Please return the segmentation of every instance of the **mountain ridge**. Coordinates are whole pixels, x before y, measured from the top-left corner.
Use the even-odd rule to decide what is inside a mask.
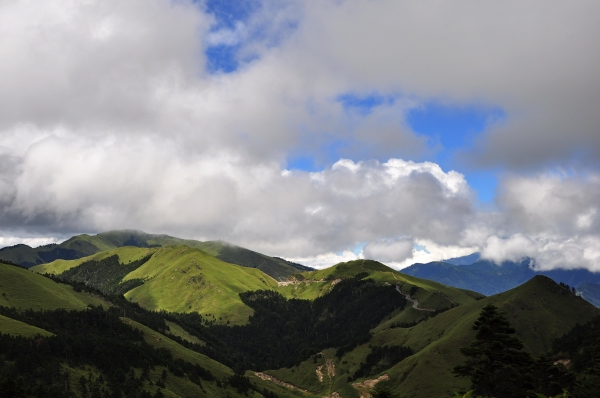
[[[93,235],[83,234],[74,236],[59,244],[46,245],[35,248],[21,244],[0,249],[0,260],[6,260],[28,268],[58,260],[74,260],[117,248],[129,246],[143,248],[150,248],[174,245],[184,245],[202,250],[220,259],[225,262],[251,268],[258,268],[277,280],[285,280],[295,273],[313,270],[312,268],[288,261],[278,257],[272,257],[221,240],[204,242],[173,237],[165,234],[151,234],[136,230],[114,230]]]

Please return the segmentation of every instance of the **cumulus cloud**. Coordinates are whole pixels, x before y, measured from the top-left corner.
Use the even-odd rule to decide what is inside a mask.
[[[499,206],[506,215],[506,221],[512,228],[519,229],[532,234],[541,233],[548,233],[566,235],[572,235],[593,233],[600,234],[600,218],[597,214],[600,203],[600,177],[594,174],[583,175],[553,172],[529,176],[510,175],[502,181],[497,200]]]
[[[486,242],[482,244],[482,256],[498,263],[504,260],[516,260],[526,257],[535,258],[535,267],[542,269],[565,268],[565,269],[586,268],[600,272],[600,254],[598,250],[600,243],[600,223],[597,211],[600,200],[600,178],[591,172],[585,175],[562,172],[550,172],[527,176],[512,175],[502,180],[498,202],[502,216],[502,222],[497,224],[495,229],[490,232]]]
[[[595,49],[595,38],[599,36],[598,1],[581,1],[575,5],[557,1],[519,3],[356,1],[264,1],[255,14],[230,28],[215,28],[215,19],[193,1],[33,1],[0,2],[0,212],[2,244],[22,239],[53,239],[75,233],[129,227],[199,239],[223,239],[269,253],[322,264],[332,260],[375,255],[401,268],[411,262],[440,260],[478,250],[494,260],[536,255],[539,267],[598,267],[600,181],[595,173],[600,146],[598,104],[600,54]],[[413,133],[404,119],[408,111],[432,99],[452,104],[489,104],[504,110],[507,119],[492,125],[464,157],[472,165],[504,165],[516,171],[502,180],[495,212],[476,208],[473,193],[463,174],[424,160],[436,150],[436,141]],[[206,46],[236,46],[242,65],[234,74],[207,73]],[[517,171],[570,160],[576,152],[589,173],[519,175]],[[340,94],[383,93],[393,99],[362,113],[343,106]],[[309,153],[323,169],[313,172],[286,169],[290,157]],[[362,255],[348,250],[365,243]]]
[[[483,259],[489,259],[499,264],[504,261],[518,261],[527,257],[534,257],[536,254],[535,244],[527,237],[521,234],[517,234],[505,239],[503,239],[496,236],[489,237],[481,254]]]
[[[478,142],[476,151],[464,153],[464,157],[475,164],[498,165],[520,169],[534,167],[561,159],[571,159],[574,155],[597,167],[600,150],[600,116],[595,108],[600,99],[600,78],[596,72],[600,66],[600,54],[596,49],[596,39],[600,34],[599,14],[600,4],[592,0],[567,3],[561,1],[495,2],[460,1],[451,3],[441,1],[407,2],[386,0],[377,2],[361,1],[305,3],[306,15],[297,38],[286,49],[286,55],[304,67],[333,72],[338,78],[354,82],[355,86],[386,91],[409,93],[425,99],[442,99],[452,103],[468,103],[475,100],[501,107],[509,115],[504,123],[496,124]]]
[[[413,239],[409,238],[402,239],[375,241],[369,243],[364,247],[363,252],[365,257],[371,259],[376,259],[383,262],[394,262],[392,263],[400,262],[412,256],[414,243]]]

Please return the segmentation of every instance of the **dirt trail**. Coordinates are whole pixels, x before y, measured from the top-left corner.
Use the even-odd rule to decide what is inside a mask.
[[[396,289],[400,294],[404,295],[407,300],[412,302],[413,304],[413,308],[420,311],[426,311],[433,312],[437,311],[435,309],[427,308],[419,308],[418,305],[418,300],[416,299],[412,299],[410,295],[407,293],[402,291],[398,285],[396,285]]]
[[[293,385],[289,383],[281,381],[270,375],[260,372],[254,372],[255,375],[263,380],[270,381],[274,383],[283,387],[300,391],[304,393],[309,393],[308,391],[299,387]]]
[[[376,384],[380,382],[380,381],[389,380],[389,374],[385,374],[375,379],[368,380],[358,383],[353,383],[352,386],[360,392],[360,398],[371,398],[370,390],[374,388]]]

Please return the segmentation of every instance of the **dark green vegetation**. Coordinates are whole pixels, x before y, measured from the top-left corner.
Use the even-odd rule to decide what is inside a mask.
[[[471,255],[463,258],[453,259],[448,262],[435,262],[424,264],[415,264],[402,270],[403,273],[417,277],[433,280],[449,286],[472,290],[487,295],[498,294],[520,285],[537,275],[543,275],[549,277],[559,283],[564,283],[577,289],[585,299],[597,306],[600,305],[600,273],[594,273],[584,269],[565,270],[557,269],[550,271],[534,271],[531,267],[533,260],[528,258],[518,262],[506,261],[499,265],[487,260],[481,260],[477,256]]]
[[[558,358],[569,365],[569,369],[573,371],[577,376],[574,388],[571,390],[575,398],[590,398],[599,396],[600,376],[600,317],[597,317],[587,323],[582,325],[576,325],[570,332],[553,342],[552,348],[551,352],[554,358]]]
[[[365,359],[365,360],[349,380],[350,381],[375,375],[387,369],[400,362],[414,353],[410,347],[400,346],[372,346],[370,352]]]
[[[381,285],[372,280],[362,280],[366,273],[350,279],[343,280],[335,285],[331,292],[314,300],[287,299],[275,291],[248,292],[241,294],[243,301],[255,311],[247,325],[230,327],[216,326],[209,329],[216,336],[232,349],[232,354],[236,359],[238,370],[265,370],[293,366],[326,348],[350,345],[369,339],[369,331],[379,324],[384,317],[396,310],[402,310],[406,303],[404,297],[398,294],[393,286]]]
[[[0,356],[3,360],[0,370],[0,379],[20,380],[21,388],[28,394],[38,396],[67,396],[71,389],[68,378],[68,372],[63,369],[65,365],[72,368],[92,367],[101,373],[94,388],[89,385],[88,389],[95,389],[94,394],[99,397],[119,396],[122,392],[125,396],[148,396],[141,394],[149,389],[151,381],[160,387],[162,380],[158,379],[151,380],[150,372],[159,367],[167,368],[172,376],[181,377],[185,375],[193,383],[202,389],[202,382],[212,382],[216,379],[210,371],[197,364],[193,364],[173,357],[169,351],[155,348],[145,342],[141,333],[121,321],[118,309],[112,308],[106,311],[99,307],[93,307],[84,311],[71,311],[61,310],[36,312],[30,311],[21,312],[0,306],[0,313],[7,316],[52,332],[55,336],[38,338],[33,341],[25,338],[6,335],[0,335]]]
[[[141,248],[152,248],[176,245],[184,245],[202,250],[216,257],[225,262],[242,266],[259,269],[277,280],[283,280],[300,271],[309,271],[313,269],[276,257],[272,257],[221,241],[214,241],[202,242],[177,238],[166,235],[155,235],[133,230],[121,230],[101,233],[93,236],[85,234],[75,236],[60,244],[53,244],[33,248],[22,244],[0,249],[0,260],[8,261],[28,268],[61,259],[66,260],[74,260],[108,250],[129,246]]]
[[[296,272],[287,283],[278,284],[259,269],[228,264],[203,250],[182,245],[153,247],[158,242],[147,239],[135,244],[150,246],[113,248],[81,259],[57,261],[35,267],[35,271],[52,273],[53,280],[22,268],[0,264],[0,306],[0,333],[25,340],[29,345],[9,340],[29,355],[39,339],[44,342],[60,342],[61,354],[51,350],[46,358],[36,358],[31,373],[15,379],[17,359],[0,360],[4,375],[0,382],[13,383],[11,388],[36,388],[36,383],[52,389],[67,384],[74,396],[85,397],[93,390],[108,391],[117,385],[123,396],[154,396],[160,390],[165,397],[228,396],[273,397],[324,397],[335,393],[344,398],[356,398],[372,389],[398,397],[442,397],[470,389],[469,377],[457,378],[451,370],[468,359],[459,350],[475,341],[478,330],[471,329],[485,307],[492,305],[505,315],[507,335],[522,341],[522,354],[530,357],[530,380],[558,377],[553,362],[561,358],[584,364],[578,374],[573,390],[586,379],[595,380],[590,360],[574,359],[594,351],[588,347],[586,353],[566,346],[547,355],[555,339],[600,315],[600,310],[547,277],[537,276],[514,289],[489,297],[403,274],[375,261],[361,260],[342,263],[321,271]],[[107,352],[114,363],[120,360],[119,343],[130,345],[132,360],[113,372],[84,349],[83,335],[98,340]],[[86,332],[95,321],[99,326],[95,332]],[[202,377],[200,367],[213,375]],[[533,386],[539,391],[547,391],[542,384]],[[53,375],[49,383],[44,377],[46,373]],[[555,387],[569,384],[560,380]]]
[[[142,258],[126,264],[120,264],[118,255],[113,255],[98,261],[93,260],[87,261],[78,266],[65,271],[60,276],[61,280],[73,282],[79,282],[95,288],[108,295],[122,295],[128,291],[145,283],[140,279],[130,279],[126,281],[122,281],[125,276],[138,268],[149,260],[153,256],[151,254]]]
[[[468,347],[464,347],[460,350],[469,359],[463,364],[455,367],[453,372],[459,376],[470,378],[471,386],[475,393],[490,396],[502,396],[518,398],[535,397],[538,392],[550,397],[559,394],[564,390],[572,388],[575,378],[562,364],[554,365],[548,356],[542,356],[535,362],[531,355],[523,350],[524,346],[521,340],[515,337],[515,329],[511,327],[503,314],[498,312],[496,307],[492,305],[484,307],[479,317],[474,324],[473,329],[477,332],[474,340]]]

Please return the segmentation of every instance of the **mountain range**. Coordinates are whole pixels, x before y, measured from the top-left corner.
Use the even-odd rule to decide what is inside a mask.
[[[340,263],[323,270],[304,270],[283,262],[295,270],[288,278],[277,280],[260,268],[225,261],[214,254],[225,244],[180,240],[175,238],[129,231],[115,231],[94,236],[75,237],[69,240],[92,242],[95,252],[81,258],[59,259],[27,268],[0,262],[0,391],[20,391],[22,396],[120,397],[309,397],[351,398],[370,397],[374,386],[398,397],[450,397],[470,389],[470,380],[453,376],[452,369],[466,360],[460,350],[475,339],[473,326],[483,309],[495,305],[510,323],[527,352],[536,358],[545,354],[572,366],[579,380],[592,380],[578,353],[588,351],[575,336],[586,336],[586,344],[596,344],[593,321],[600,318],[600,310],[547,276],[536,275],[513,288],[487,297],[474,291],[399,272],[377,261],[361,260]],[[275,268],[277,258],[235,247],[238,253],[253,255]],[[574,391],[576,397],[586,397],[581,382]],[[470,267],[445,263],[449,267]],[[18,247],[4,252],[14,254]]]
[[[201,250],[229,263],[245,267],[258,268],[277,280],[284,280],[288,277],[300,271],[310,271],[312,268],[278,258],[265,255],[222,241],[208,241],[202,242],[177,238],[166,235],[156,235],[134,230],[120,230],[106,232],[91,236],[86,234],[77,235],[59,244],[51,244],[34,248],[21,244],[0,249],[0,260],[8,261],[28,268],[60,259],[69,260],[77,259],[108,250],[128,246],[142,248],[162,247],[172,245],[183,245]]]
[[[529,280],[537,275],[544,275],[559,283],[563,283],[571,287],[575,287],[584,298],[599,307],[600,303],[600,273],[591,272],[586,269],[557,269],[546,271],[541,271],[533,269],[534,259],[525,258],[517,262],[505,261],[498,265],[491,261],[480,258],[478,252],[468,256],[451,259],[440,262],[433,262],[424,264],[418,263],[403,269],[402,273],[439,282],[447,285],[476,291],[485,295],[491,295],[503,292],[513,288]]]

